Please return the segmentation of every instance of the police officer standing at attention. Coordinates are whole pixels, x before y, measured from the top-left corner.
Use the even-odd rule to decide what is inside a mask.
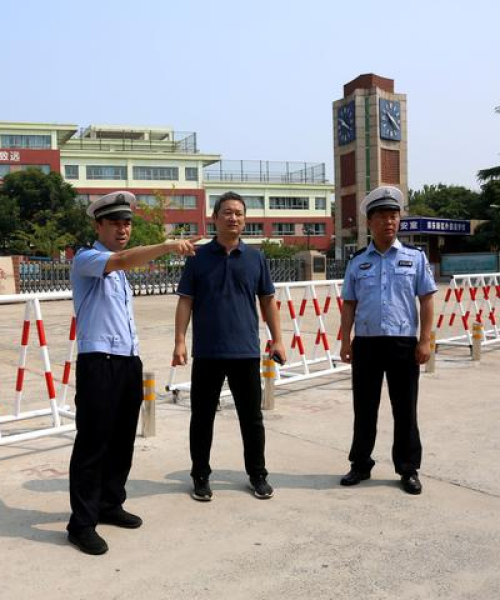
[[[392,186],[378,187],[368,194],[361,205],[361,210],[366,216],[372,239],[369,246],[356,252],[350,260],[344,279],[341,330],[342,339],[340,355],[343,361],[352,363],[354,430],[350,453],[351,469],[340,481],[345,486],[355,485],[368,478],[375,463],[371,455],[375,444],[378,412],[384,373],[386,377],[394,421],[394,433],[392,456],[396,473],[400,475],[403,489],[410,494],[421,494],[422,486],[418,476],[422,452],[417,419],[418,384],[420,365],[428,361],[430,356],[430,336],[433,319],[433,295],[437,289],[424,251],[397,240],[403,196],[400,190]],[[416,300],[418,295],[420,306],[420,330],[417,338],[419,322]],[[354,338],[351,343],[351,331],[354,323]]]
[[[179,299],[176,311],[174,365],[187,364],[186,332],[192,313],[193,317],[193,363],[191,379],[191,404],[190,447],[192,462],[193,498],[199,501],[211,501],[213,496],[209,481],[211,470],[209,463],[216,409],[225,377],[231,390],[239,419],[244,448],[245,467],[255,496],[261,500],[273,497],[273,489],[267,481],[264,452],[265,435],[261,405],[260,350],[256,301],[257,296],[265,320],[269,327],[273,341],[269,352],[282,362],[286,359],[281,337],[279,318],[269,268],[262,253],[244,244],[240,238],[245,225],[246,206],[242,197],[235,192],[227,192],[219,198],[214,207],[213,215],[217,236],[209,243],[201,247],[195,257],[188,259],[178,289]]]
[[[99,522],[127,528],[138,528],[142,523],[141,518],[124,510],[122,506],[126,498],[125,485],[131,467],[137,423],[143,395],[142,364],[138,354],[138,342],[133,313],[131,292],[124,271],[144,264],[172,251],[184,256],[194,254],[193,240],[172,241],[124,250],[131,236],[132,204],[136,197],[130,192],[120,191],[105,195],[88,206],[87,214],[94,219],[97,240],[92,247],[81,249],[74,258],[71,277],[77,326],[78,357],[76,367],[76,423],[77,433],[70,464],[70,497],[72,512],[67,528],[69,541],[86,553],[96,555],[105,553],[109,547],[94,529]]]

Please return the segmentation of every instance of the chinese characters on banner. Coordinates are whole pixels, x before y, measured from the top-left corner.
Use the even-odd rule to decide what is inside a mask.
[[[470,222],[462,220],[448,220],[440,219],[418,218],[414,219],[408,218],[401,221],[400,226],[400,232],[417,233],[441,233],[464,234],[470,234]]]
[[[10,151],[0,150],[0,161],[19,162],[20,162],[20,152],[18,151]]]

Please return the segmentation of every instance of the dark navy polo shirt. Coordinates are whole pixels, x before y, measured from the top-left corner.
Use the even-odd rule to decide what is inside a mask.
[[[269,296],[275,293],[269,269],[264,256],[260,251],[249,247],[242,242],[229,254],[215,239],[197,249],[196,255],[187,260],[177,291],[179,295],[193,297],[193,346],[192,353],[194,358],[260,358],[260,350],[256,296]]]

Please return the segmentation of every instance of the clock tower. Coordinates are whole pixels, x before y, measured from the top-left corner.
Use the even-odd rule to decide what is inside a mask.
[[[359,206],[367,193],[381,185],[393,185],[401,189],[406,199],[408,190],[407,161],[407,118],[406,95],[394,93],[394,80],[371,74],[364,74],[344,85],[343,98],[333,102],[334,161],[335,175],[335,220],[336,258],[347,258],[353,250],[367,245],[367,231],[365,219],[359,212]]]

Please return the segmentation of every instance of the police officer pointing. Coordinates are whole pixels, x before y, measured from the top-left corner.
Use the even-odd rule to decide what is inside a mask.
[[[97,240],[92,247],[81,249],[74,258],[71,275],[77,327],[78,356],[76,367],[76,422],[77,432],[70,465],[70,497],[72,512],[67,528],[69,541],[85,553],[96,555],[105,553],[108,549],[107,543],[95,530],[97,524],[102,523],[133,529],[143,524],[140,517],[126,511],[122,506],[126,498],[125,486],[132,463],[135,435],[142,398],[142,363],[138,354],[138,342],[132,304],[131,292],[124,271],[142,265],[169,252],[187,255],[194,255],[193,243],[196,239],[164,242],[159,244],[125,249],[132,232],[132,205],[136,197],[126,190],[106,194],[88,206],[87,213],[94,220]]]
[[[409,494],[421,494],[422,486],[418,476],[422,452],[417,419],[417,409],[419,366],[428,361],[430,354],[430,336],[433,318],[433,295],[437,289],[424,251],[397,240],[403,196],[400,190],[389,185],[372,190],[360,205],[372,236],[371,244],[354,254],[349,263],[344,280],[341,325],[342,342],[340,354],[343,361],[352,363],[354,430],[350,453],[351,469],[340,481],[345,486],[355,485],[368,478],[375,463],[371,456],[375,444],[378,412],[384,373],[386,377],[394,421],[394,434],[392,457],[396,473],[400,475],[403,489]],[[420,306],[420,317],[415,300],[418,295]],[[354,324],[354,338],[351,343],[351,331]]]

